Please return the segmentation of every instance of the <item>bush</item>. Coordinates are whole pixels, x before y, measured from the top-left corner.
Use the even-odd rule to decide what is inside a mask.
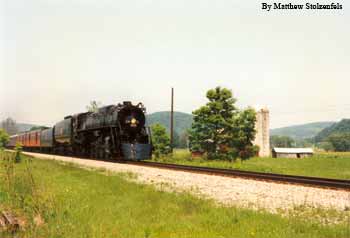
[[[0,129],[0,149],[3,148],[4,148],[4,147],[9,141],[9,135],[2,129]]]
[[[244,160],[248,159],[249,158],[257,155],[259,151],[259,147],[255,145],[251,146],[253,145],[247,145],[243,151],[242,149],[239,153],[239,157]]]
[[[163,155],[169,154],[171,152],[170,143],[170,139],[167,133],[166,132],[166,128],[163,126],[159,124],[155,124],[151,126],[152,134],[152,142],[154,150],[154,154],[156,158],[158,158]]]
[[[20,143],[16,143],[15,150],[15,161],[16,163],[20,163],[21,161],[21,159],[22,147]]]

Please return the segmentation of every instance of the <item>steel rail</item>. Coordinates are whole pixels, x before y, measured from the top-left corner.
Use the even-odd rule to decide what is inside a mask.
[[[257,180],[262,180],[294,184],[320,187],[324,188],[341,189],[350,190],[350,180],[346,180],[314,177],[288,175],[269,173],[246,171],[232,169],[228,169],[208,167],[194,166],[175,164],[155,162],[143,161],[136,161],[126,160],[121,163],[143,166],[183,171],[197,173],[216,175],[221,176],[236,177],[240,177]]]

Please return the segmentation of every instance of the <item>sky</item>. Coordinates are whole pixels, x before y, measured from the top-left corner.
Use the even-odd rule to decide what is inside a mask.
[[[189,113],[206,103],[205,93],[208,89],[218,86],[226,87],[232,90],[240,108],[251,106],[265,106],[269,108],[272,128],[318,121],[337,121],[343,118],[350,118],[350,26],[350,4],[346,1],[339,1],[343,6],[343,10],[277,10],[268,12],[261,9],[261,1],[225,0],[216,1],[202,0],[126,0],[0,0],[0,56],[0,119],[10,116],[19,122],[52,125],[67,115],[83,112],[91,100],[101,101],[104,105],[115,104],[123,101],[144,102],[148,113],[169,110],[171,86],[175,91],[175,110]]]

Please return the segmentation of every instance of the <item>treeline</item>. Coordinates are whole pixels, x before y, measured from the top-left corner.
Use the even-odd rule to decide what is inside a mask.
[[[7,119],[3,120],[0,124],[0,128],[1,128],[9,135],[14,135],[19,132],[17,124],[15,120],[9,117]]]
[[[289,136],[285,136],[273,135],[271,136],[270,137],[270,145],[272,148],[275,147],[289,148],[304,147],[312,147],[313,145],[312,139],[295,139]]]
[[[341,152],[350,151],[350,119],[344,119],[339,122],[332,125],[324,129],[315,136],[316,137],[305,139],[294,139],[288,136],[282,136],[274,135],[270,137],[270,141],[271,147],[284,147],[288,148],[299,147],[314,147],[326,150],[327,151],[337,151]]]
[[[11,135],[14,135],[18,133],[18,128],[17,124],[15,120],[9,117],[4,120],[0,122],[0,149],[3,149],[5,146],[9,141]]]
[[[44,126],[40,126],[32,124],[22,123],[17,123],[16,120],[10,117],[9,117],[0,122],[0,128],[1,128],[5,131],[11,136],[22,132],[36,130],[48,128],[49,127]]]
[[[341,152],[350,151],[350,119],[344,119],[337,123],[336,123],[329,127],[321,131],[314,139],[316,146],[320,147],[328,151],[339,151]]]

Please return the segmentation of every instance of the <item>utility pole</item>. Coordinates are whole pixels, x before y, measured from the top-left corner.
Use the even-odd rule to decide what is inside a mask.
[[[174,136],[173,130],[174,130],[173,126],[174,126],[173,116],[174,112],[174,88],[171,88],[171,105],[170,122],[170,142],[171,152],[173,152],[173,148],[174,146],[173,142]]]

